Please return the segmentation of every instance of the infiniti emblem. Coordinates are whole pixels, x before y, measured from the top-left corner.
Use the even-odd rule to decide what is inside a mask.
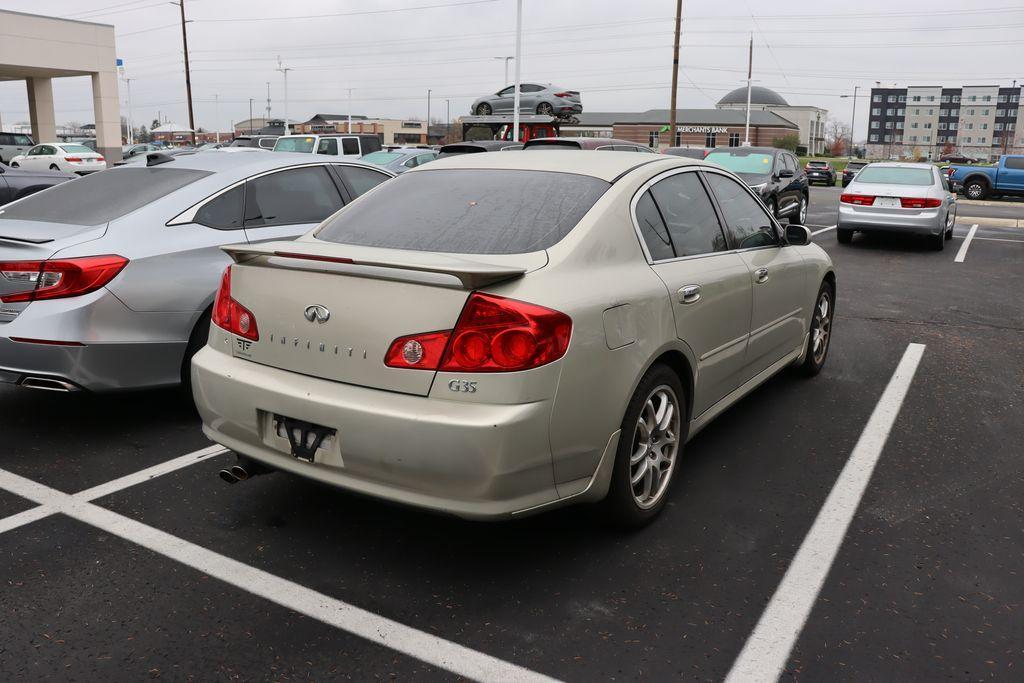
[[[307,306],[304,312],[304,317],[310,322],[325,323],[330,317],[330,311],[324,306],[317,304]]]

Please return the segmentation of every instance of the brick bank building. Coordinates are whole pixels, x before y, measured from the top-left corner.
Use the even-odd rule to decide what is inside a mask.
[[[717,109],[677,109],[677,126],[674,140],[670,140],[670,132],[661,130],[668,126],[670,110],[657,109],[643,112],[597,113],[580,115],[578,124],[563,124],[560,131],[563,136],[611,137],[647,145],[653,148],[672,146],[699,147],[738,147],[743,143],[746,111]],[[775,139],[799,133],[799,126],[775,113],[764,111],[751,111],[750,126],[750,142],[756,146],[772,146]]]

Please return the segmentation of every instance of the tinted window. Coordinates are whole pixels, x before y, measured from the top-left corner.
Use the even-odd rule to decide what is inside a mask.
[[[921,186],[926,186],[934,184],[933,170],[929,168],[899,167],[876,166],[872,165],[865,168],[859,172],[856,178],[856,183],[870,183]]]
[[[305,153],[312,152],[314,147],[315,138],[311,137],[294,137],[292,138],[278,138],[273,146],[274,151],[293,152],[298,152]]]
[[[494,254],[524,253],[546,249],[565,237],[607,189],[610,183],[593,177],[553,172],[486,169],[451,169],[406,173],[390,181],[389,191],[374,193],[351,205],[328,222],[317,234],[318,238],[334,242],[377,247],[453,253]]]
[[[511,86],[499,91],[498,95],[501,96],[508,96],[513,94],[514,90],[514,86]]]
[[[650,190],[666,223],[676,257],[689,256],[726,250],[727,245],[712,204],[696,173],[676,174],[655,184]]]
[[[358,139],[354,138],[342,138],[342,151],[344,155],[360,155],[361,153]]]
[[[529,93],[540,92],[544,90],[545,88],[541,86],[532,84],[522,84],[520,88],[520,93]]]
[[[657,206],[651,196],[650,191],[646,191],[641,197],[636,206],[636,218],[642,236],[652,260],[656,261],[673,258],[674,254],[667,229]]]
[[[92,150],[87,147],[83,145],[77,144],[66,144],[61,146],[64,152],[71,153],[92,153]]]
[[[387,175],[370,169],[353,166],[345,166],[339,165],[335,167],[351,190],[355,196],[360,196],[391,177]]]
[[[794,171],[794,173],[797,171],[798,167],[796,159],[790,155],[786,154],[782,155],[784,166],[786,169]]]
[[[33,195],[13,205],[0,208],[0,219],[15,219],[85,225],[99,225],[123,216],[210,174],[206,171],[154,167],[126,166],[87,175],[72,182],[61,183],[41,195]]]
[[[245,196],[245,227],[255,227],[319,222],[342,206],[342,200],[327,170],[321,166],[288,170],[270,174],[247,182]]]
[[[1012,169],[1024,169],[1024,157],[1007,157],[1005,160],[1005,167]]]
[[[243,186],[239,185],[207,203],[196,213],[195,222],[208,227],[226,230],[242,228],[242,219],[244,190]]]
[[[30,137],[25,135],[14,135],[14,144],[19,145],[31,145],[32,141]]]
[[[732,179],[716,173],[708,173],[706,176],[722,210],[734,248],[746,248],[778,244],[778,241],[771,220],[761,204],[751,196],[745,188]]]
[[[0,145],[14,145],[13,136],[8,134],[0,133]]]
[[[705,160],[737,173],[767,174],[771,173],[773,162],[773,155],[766,153],[736,151],[732,152],[726,151],[713,151],[706,156]]]
[[[320,139],[317,148],[317,153],[322,154],[337,155],[338,153],[337,139],[333,138],[323,138],[325,139]]]
[[[260,148],[269,149],[275,149],[276,139],[274,138],[262,138],[257,143]]]
[[[416,157],[416,161],[417,165],[422,165],[430,162],[436,159],[436,155],[432,153],[422,154]]]
[[[382,165],[385,165],[389,163],[400,159],[404,154],[397,152],[378,151],[363,156],[360,161]]]

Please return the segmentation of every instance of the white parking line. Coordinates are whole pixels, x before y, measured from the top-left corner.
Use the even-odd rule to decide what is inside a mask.
[[[727,676],[726,683],[777,681],[780,676],[821,590],[866,488],[924,353],[925,345],[912,343],[908,346],[840,475],[774,594]]]
[[[219,445],[214,445],[179,457],[92,488],[74,494],[75,498],[87,501],[95,500],[154,478],[183,468],[214,456],[225,453],[229,450]]]
[[[833,225],[811,232],[812,236],[820,234],[831,230],[836,229],[837,225]]]
[[[955,263],[963,263],[968,249],[972,240],[973,240],[978,228],[978,224],[974,224],[970,229],[954,260]]]
[[[212,447],[73,495],[48,487],[0,468],[0,488],[37,503],[39,507],[0,520],[0,531],[12,529],[55,513],[60,513],[132,542],[247,592],[365,639],[461,676],[480,681],[529,681],[548,682],[554,679],[362,609],[212,551],[89,502],[87,498],[101,496],[212,456],[223,450]]]
[[[975,236],[972,240],[987,241],[996,241],[1003,242],[1020,243],[1024,243],[1024,240],[1020,239],[995,238],[987,237],[979,237]],[[966,239],[966,236],[955,235],[954,238],[957,239]]]

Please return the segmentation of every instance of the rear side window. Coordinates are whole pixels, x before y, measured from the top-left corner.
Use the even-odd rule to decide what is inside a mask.
[[[38,195],[32,195],[16,203],[0,208],[0,218],[83,225],[98,225],[121,217],[211,174],[207,171],[156,167],[125,166],[90,174],[70,182],[62,183]]]
[[[243,185],[239,185],[207,203],[197,211],[194,221],[199,224],[216,229],[227,230],[238,229],[242,227],[244,190]]]
[[[1024,157],[1007,157],[1005,161],[1005,167],[1012,169],[1024,169]]]
[[[771,220],[764,208],[744,187],[730,178],[714,173],[708,173],[706,176],[720,206],[735,248],[747,248],[769,246],[778,244],[778,239]]]
[[[352,204],[324,225],[315,237],[332,242],[374,247],[468,254],[517,254],[547,249],[565,237],[610,186],[608,182],[592,177],[565,173],[498,169],[451,169],[406,173],[390,181],[389,191],[374,193]]]
[[[274,149],[276,141],[274,138],[263,138],[258,141],[258,147],[266,149]]]
[[[335,167],[354,195],[358,196],[363,194],[391,177],[383,173],[371,169],[352,166],[337,165]]]
[[[21,146],[29,146],[33,144],[33,143],[30,137],[23,135],[14,135],[14,144]]]
[[[277,172],[246,182],[245,201],[246,208],[244,224],[246,228],[319,222],[339,209],[343,203],[340,195],[326,168],[322,167],[308,167]]]
[[[636,217],[642,237],[651,257],[655,261],[670,259],[675,256],[667,228],[657,206],[648,189],[641,197],[636,206]]]
[[[358,139],[354,138],[342,138],[342,151],[344,155],[360,155],[360,148]]]
[[[725,250],[727,245],[713,206],[696,173],[690,172],[673,175],[655,184],[651,191],[667,227],[676,257],[700,255]]]
[[[316,152],[319,154],[338,155],[337,139],[331,138],[324,138],[319,140]]]

